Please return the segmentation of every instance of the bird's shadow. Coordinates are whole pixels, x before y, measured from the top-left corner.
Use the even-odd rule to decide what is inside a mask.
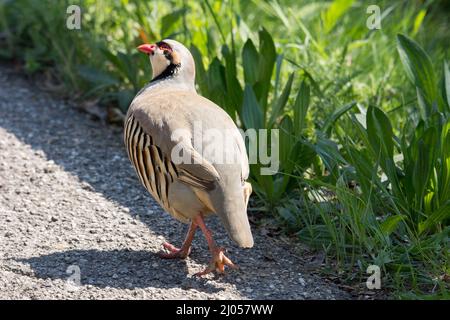
[[[30,87],[30,91],[25,90],[23,94],[27,96],[24,100],[30,101],[28,105],[17,105],[16,97],[0,96],[0,126],[37,151],[42,150],[46,158],[76,177],[90,190],[101,193],[107,199],[129,210],[129,214],[147,225],[156,234],[164,236],[176,245],[182,242],[186,228],[180,223],[176,222],[159,208],[140,184],[128,160],[122,138],[122,128],[110,126],[101,122],[90,119],[87,115],[67,106],[61,101],[55,100],[32,86],[28,81],[6,66],[1,66],[3,73],[12,89],[17,88]],[[176,263],[184,266],[169,269],[181,271],[165,276],[159,257],[149,251],[128,251],[120,249],[115,251],[81,250],[64,251],[17,261],[30,264],[39,278],[67,278],[66,268],[74,262],[82,269],[82,281],[98,286],[126,287],[130,285],[134,287],[161,286],[179,286],[188,276],[186,263],[170,261],[161,263],[167,265]],[[209,224],[213,230],[222,230],[216,240],[230,246],[223,229],[216,223]],[[132,270],[133,277],[120,277],[120,268]],[[206,263],[208,258],[201,256],[202,262]],[[167,228],[168,223],[178,225]],[[152,267],[155,262],[158,266]]]
[[[17,262],[28,264],[33,270],[35,276],[42,279],[58,279],[75,282],[80,285],[90,285],[101,288],[116,288],[123,289],[146,288],[172,288],[194,289],[210,293],[220,292],[220,289],[211,284],[205,279],[195,276],[187,277],[188,272],[186,262],[179,260],[162,260],[154,254],[147,251],[117,250],[103,251],[93,249],[89,250],[71,250],[23,259],[16,259]]]

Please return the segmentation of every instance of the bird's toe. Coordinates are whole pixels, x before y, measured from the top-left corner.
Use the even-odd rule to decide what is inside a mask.
[[[184,259],[189,255],[191,251],[191,247],[186,247],[178,248],[167,242],[166,241],[163,245],[164,249],[168,250],[170,252],[160,251],[158,254],[161,258],[166,259],[174,259],[178,258],[180,259]]]
[[[225,271],[225,266],[227,266],[233,269],[237,269],[238,267],[224,254],[225,250],[226,249],[220,248],[216,248],[213,254],[213,258],[208,266],[204,271],[196,273],[195,276],[202,276],[210,273],[216,271],[222,275]]]

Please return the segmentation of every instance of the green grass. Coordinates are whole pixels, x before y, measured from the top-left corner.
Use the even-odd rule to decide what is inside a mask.
[[[329,265],[342,281],[352,284],[365,283],[367,265],[377,264],[383,271],[382,285],[398,298],[448,298],[450,194],[450,90],[448,5],[443,1],[377,1],[382,13],[381,30],[369,30],[366,25],[368,3],[364,1],[337,0],[333,1],[256,0],[200,1],[175,0],[169,1],[74,1],[82,7],[82,29],[70,31],[64,28],[68,1],[48,1],[17,0],[0,2],[0,58],[19,60],[27,73],[43,73],[66,88],[58,93],[81,100],[93,99],[106,108],[118,107],[124,112],[137,91],[149,80],[151,73],[149,61],[134,48],[143,42],[174,38],[189,46],[197,62],[197,83],[199,91],[225,109],[240,127],[249,128],[279,129],[280,172],[272,176],[260,175],[260,165],[251,165],[251,180],[256,194],[255,202],[261,210],[257,217],[274,217],[288,234],[318,250],[324,251],[333,263]]]

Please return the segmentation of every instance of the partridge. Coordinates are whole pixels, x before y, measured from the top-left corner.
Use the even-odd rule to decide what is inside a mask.
[[[152,68],[152,80],[136,96],[132,102],[125,119],[124,132],[124,141],[129,158],[141,183],[162,208],[177,220],[190,224],[185,240],[179,249],[168,242],[163,244],[164,250],[159,253],[162,258],[187,258],[195,232],[198,226],[205,236],[213,259],[205,270],[195,275],[202,275],[217,271],[223,274],[225,266],[236,268],[235,264],[224,254],[225,250],[217,246],[210,230],[205,226],[204,218],[214,214],[218,215],[230,238],[243,248],[253,247],[253,239],[247,215],[247,205],[252,189],[250,183],[246,182],[249,174],[249,167],[244,140],[232,119],[218,106],[209,100],[197,94],[195,87],[195,62],[189,50],[177,41],[167,39],[155,44],[142,44],[137,49],[149,56]]]

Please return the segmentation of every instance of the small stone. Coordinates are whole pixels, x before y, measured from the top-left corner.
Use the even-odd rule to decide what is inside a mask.
[[[301,286],[305,286],[306,284],[305,280],[304,279],[300,277],[298,280]]]
[[[49,173],[53,173],[55,171],[54,168],[50,167],[47,167],[43,169],[43,172],[47,174]]]
[[[90,191],[94,191],[94,189],[90,184],[86,182],[82,182],[81,184],[81,188],[84,190]]]

